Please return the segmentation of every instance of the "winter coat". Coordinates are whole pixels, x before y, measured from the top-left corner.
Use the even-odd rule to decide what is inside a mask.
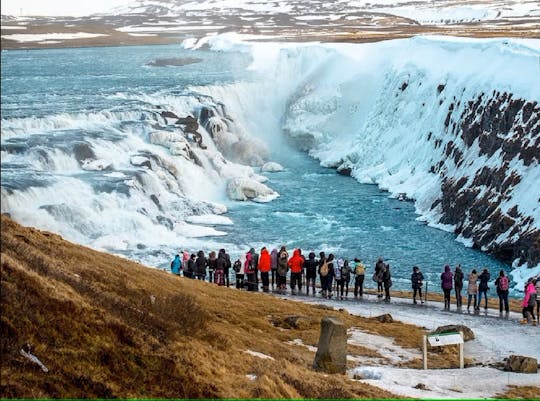
[[[335,260],[333,259],[327,259],[328,271],[327,278],[330,279],[335,277],[335,271],[334,264]]]
[[[206,276],[206,274],[207,260],[202,251],[198,251],[198,256],[195,262],[195,269],[194,273],[200,276]]]
[[[345,282],[349,282],[350,280],[351,275],[351,271],[349,266],[348,263],[345,263],[341,269],[341,277]]]
[[[295,249],[293,253],[293,257],[289,258],[288,265],[289,265],[291,269],[291,273],[301,273],[303,268],[304,260],[300,253],[300,250],[296,249]]]
[[[484,271],[480,274],[479,279],[480,280],[479,287],[479,291],[485,291],[489,290],[489,286],[488,285],[490,278],[490,274],[488,271]]]
[[[252,264],[254,271],[257,267],[259,262],[259,254],[255,252],[255,249],[253,248],[251,248],[249,252],[251,253],[252,260]]]
[[[245,254],[244,270],[245,274],[250,274],[254,273],[256,266],[257,265],[254,265],[253,259],[251,251],[250,251]]]
[[[451,271],[450,266],[446,265],[445,267],[445,271],[441,274],[441,288],[444,290],[451,290],[453,287],[453,274]]]
[[[454,275],[454,287],[457,289],[462,289],[463,287],[463,283],[464,275],[461,269],[462,268],[456,267],[456,269]]]
[[[274,248],[271,252],[271,270],[276,270],[277,268],[278,253],[277,249]]]
[[[382,277],[385,269],[385,265],[383,261],[381,260],[380,260],[376,263],[373,277],[374,281],[381,282],[382,282]]]
[[[525,293],[522,305],[523,308],[530,306],[534,306],[535,301],[536,303],[537,295],[535,285],[534,286],[533,282],[529,282],[526,286],[525,289]]]
[[[259,271],[265,273],[270,271],[271,269],[271,257],[269,253],[266,249],[263,249],[260,256],[259,261],[258,267]]]
[[[421,289],[423,284],[424,277],[422,273],[423,272],[417,271],[419,272],[413,272],[411,275],[411,280],[412,288],[415,289]]]
[[[215,271],[217,267],[217,258],[215,257],[215,253],[214,255],[213,253],[214,257],[209,257],[207,260],[208,269],[211,271]]]
[[[243,274],[245,274],[246,256],[247,255],[243,254],[239,257],[239,259],[241,263],[239,272],[237,274],[245,275]]]
[[[216,267],[215,265],[216,270],[220,270],[225,271],[227,267],[227,261],[225,257],[225,254],[221,253],[220,252],[216,261]]]
[[[313,255],[304,262],[305,274],[306,272],[306,278],[315,278],[317,273],[318,262],[317,261]]]
[[[286,276],[288,271],[288,254],[286,250],[282,250],[284,251],[279,252],[278,256],[277,267],[277,274],[280,276]]]
[[[471,272],[468,277],[468,284],[467,293],[470,295],[476,295],[478,291],[478,284],[477,286],[478,275],[475,273]]]
[[[391,274],[389,265],[386,265],[384,269],[383,268],[382,277],[381,275],[382,282],[385,288],[390,288],[392,285]]]
[[[180,270],[182,265],[179,255],[176,255],[174,259],[171,264],[171,269],[172,273],[177,275],[180,274]]]

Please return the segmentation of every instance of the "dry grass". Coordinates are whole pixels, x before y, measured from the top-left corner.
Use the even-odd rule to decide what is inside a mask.
[[[247,293],[179,277],[129,261],[66,242],[57,235],[22,227],[2,215],[1,294],[1,348],[2,356],[0,396],[10,398],[114,398],[152,397],[169,398],[386,398],[394,396],[383,390],[353,381],[344,384],[340,375],[327,376],[312,370],[313,354],[304,347],[286,343],[299,337],[306,344],[317,345],[320,317],[327,315],[338,316],[349,326],[358,326],[376,333],[390,331],[406,344],[418,344],[422,331],[414,326],[395,323],[385,325],[371,319],[362,319],[343,312],[327,310],[262,294]],[[285,329],[272,324],[272,317],[285,317],[290,315],[304,315],[308,322],[295,329]],[[50,370],[47,374],[19,354],[20,350],[26,343],[31,344],[33,352]],[[244,350],[253,350],[272,356],[274,360],[263,359],[247,354]],[[257,380],[249,380],[248,374],[256,374]]]
[[[540,386],[519,386],[521,387],[510,385],[507,391],[501,394],[497,394],[496,398],[501,399],[517,399],[536,400],[540,399]]]

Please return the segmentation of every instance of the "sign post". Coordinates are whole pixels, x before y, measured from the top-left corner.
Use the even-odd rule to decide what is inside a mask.
[[[463,332],[447,332],[449,333],[432,334],[423,336],[423,368],[427,370],[427,342],[431,346],[444,346],[458,344],[459,346],[459,357],[460,369],[464,369],[464,354],[463,349],[464,339]]]

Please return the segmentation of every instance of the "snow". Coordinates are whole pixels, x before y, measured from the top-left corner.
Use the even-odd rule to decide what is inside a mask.
[[[31,42],[51,40],[62,40],[83,39],[106,36],[109,36],[105,34],[100,34],[81,32],[76,33],[58,33],[36,34],[12,34],[2,35],[2,38],[5,39],[14,40],[20,42]]]
[[[208,213],[207,215],[191,216],[186,219],[186,221],[196,224],[217,225],[232,225],[233,223],[231,219],[225,216],[209,215]]]
[[[265,354],[256,351],[248,350],[244,350],[244,352],[256,357],[263,359],[275,360],[274,359],[274,358]]]
[[[501,362],[510,355],[520,355],[532,357],[540,361],[540,330],[539,326],[521,325],[517,322],[521,315],[511,312],[508,319],[500,319],[497,310],[491,310],[478,314],[457,313],[453,304],[451,312],[443,311],[442,303],[430,301],[425,305],[412,305],[411,300],[393,298],[390,304],[380,301],[374,296],[364,294],[364,301],[338,300],[330,300],[301,296],[279,296],[286,299],[313,304],[322,304],[338,309],[344,309],[352,314],[365,317],[375,317],[389,312],[395,320],[424,327],[428,330],[450,324],[462,324],[473,330],[476,339],[464,343],[464,357],[473,360],[474,365],[485,365],[467,367],[463,369],[430,369],[428,356],[428,370],[398,367],[400,363],[423,357],[420,349],[407,349],[394,344],[390,331],[388,337],[368,333],[357,327],[349,328],[348,344],[361,346],[377,351],[381,358],[347,356],[349,360],[359,364],[346,372],[352,379],[355,375],[365,378],[361,381],[402,396],[417,398],[489,398],[505,391],[508,386],[538,386],[540,382],[540,374],[525,374],[506,372],[487,365]],[[301,340],[297,339],[288,344],[300,346],[305,346]],[[419,382],[426,386],[425,390],[414,388]],[[316,347],[309,347],[310,352],[316,352]],[[457,367],[459,363],[457,353],[455,359]]]

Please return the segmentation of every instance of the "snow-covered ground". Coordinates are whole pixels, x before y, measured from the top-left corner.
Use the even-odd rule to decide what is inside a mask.
[[[488,398],[503,392],[510,386],[540,386],[540,374],[522,374],[503,371],[492,366],[510,355],[521,355],[535,358],[540,361],[540,326],[524,325],[519,324],[520,314],[511,312],[508,319],[500,318],[498,310],[482,311],[478,314],[464,312],[457,313],[453,304],[450,312],[444,311],[442,303],[429,301],[427,305],[413,305],[410,299],[393,299],[390,304],[378,301],[376,297],[369,295],[362,301],[347,300],[343,301],[300,296],[283,296],[288,299],[314,304],[323,304],[339,309],[344,309],[352,314],[365,317],[375,317],[389,312],[395,320],[416,325],[431,330],[443,325],[456,324],[468,326],[475,333],[475,339],[464,344],[464,357],[474,361],[475,366],[458,369],[429,369],[429,356],[427,370],[396,367],[398,363],[421,357],[421,349],[405,349],[393,343],[392,338],[378,336],[363,332],[360,328],[350,328],[348,344],[359,345],[378,351],[385,363],[381,363],[377,358],[360,358],[356,367],[347,371],[351,379],[355,375],[366,377],[362,381],[403,396],[419,398]],[[425,389],[414,388],[418,384],[425,384]],[[299,339],[291,344],[303,345]],[[458,355],[456,355],[456,367],[458,363]]]

